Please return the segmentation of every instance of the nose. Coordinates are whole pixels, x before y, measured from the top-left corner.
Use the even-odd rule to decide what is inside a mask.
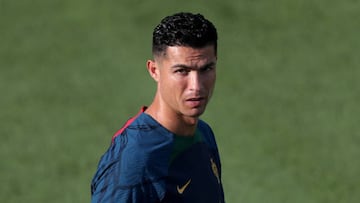
[[[190,91],[195,92],[200,92],[200,91],[202,87],[202,82],[201,82],[202,80],[201,75],[197,72],[199,71],[191,71],[190,75],[189,76],[189,85],[188,83]]]

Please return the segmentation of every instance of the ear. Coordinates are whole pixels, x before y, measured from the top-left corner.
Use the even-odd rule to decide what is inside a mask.
[[[160,76],[159,73],[159,68],[157,63],[153,60],[148,60],[147,63],[147,69],[151,77],[157,82],[158,82]]]

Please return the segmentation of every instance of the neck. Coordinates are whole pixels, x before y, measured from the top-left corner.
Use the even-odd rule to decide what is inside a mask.
[[[146,113],[152,117],[164,127],[174,134],[182,136],[193,136],[195,133],[198,121],[198,117],[187,117],[167,109],[162,105],[158,105],[155,101],[146,109],[145,113]]]

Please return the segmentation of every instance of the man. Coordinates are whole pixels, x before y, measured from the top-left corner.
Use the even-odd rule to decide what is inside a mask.
[[[153,101],[149,107],[143,107],[139,113],[128,121],[113,137],[112,142],[108,150],[102,157],[91,185],[92,203],[137,202],[141,203],[166,202],[177,203],[175,202],[214,203],[224,202],[224,197],[221,179],[221,166],[217,147],[212,130],[206,123],[199,119],[211,97],[216,79],[217,45],[217,31],[213,24],[199,14],[183,13],[178,13],[163,19],[153,32],[153,60],[147,60],[147,68],[150,75],[156,82],[157,90]]]

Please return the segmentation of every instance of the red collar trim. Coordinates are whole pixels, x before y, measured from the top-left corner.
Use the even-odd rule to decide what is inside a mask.
[[[112,142],[113,142],[115,138],[123,132],[137,117],[144,112],[146,112],[144,111],[148,108],[146,106],[142,106],[139,112],[133,117],[132,117],[129,119],[127,121],[123,126],[124,127],[120,127],[122,128],[120,129],[114,134],[112,138]]]

